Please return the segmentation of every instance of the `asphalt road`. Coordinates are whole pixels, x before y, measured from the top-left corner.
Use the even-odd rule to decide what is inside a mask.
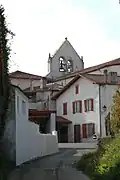
[[[89,180],[89,178],[83,174],[82,173],[82,172],[76,170],[76,169],[73,165],[74,162],[79,160],[83,153],[87,150],[64,149],[63,149],[59,151],[61,152],[60,153],[50,156],[33,161],[29,162],[28,164],[24,164],[21,168],[16,169],[11,175],[9,178],[9,180]]]

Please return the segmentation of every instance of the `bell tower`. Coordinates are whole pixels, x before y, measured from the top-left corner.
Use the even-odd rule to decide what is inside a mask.
[[[84,67],[84,63],[82,57],[79,56],[71,44],[68,40],[66,36],[65,40],[60,47],[55,53],[52,57],[49,53],[48,62],[48,73],[50,74],[46,75],[51,78],[52,77],[53,79],[64,76],[71,73],[76,71],[76,66],[78,70],[78,71],[83,69]]]

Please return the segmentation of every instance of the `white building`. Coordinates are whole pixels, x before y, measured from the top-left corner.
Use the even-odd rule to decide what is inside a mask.
[[[9,105],[8,114],[5,129],[4,138],[6,143],[6,147],[8,150],[10,158],[14,161],[15,161],[16,165],[19,165],[34,158],[52,154],[58,152],[58,149],[57,136],[52,134],[55,130],[55,113],[53,113],[49,114],[50,118],[46,120],[49,121],[47,128],[49,129],[49,133],[44,134],[40,132],[40,126],[39,124],[35,124],[35,122],[31,121],[29,114],[29,104],[27,96],[24,93],[20,88],[16,86],[12,86],[11,91],[11,101]],[[33,117],[32,120],[34,119]]]
[[[96,74],[87,74],[81,75],[79,74],[71,81],[60,91],[54,96],[51,98],[56,101],[56,105],[57,115],[56,119],[59,142],[80,142],[85,140],[89,138],[95,133],[103,137],[110,134],[109,124],[108,120],[106,123],[106,118],[110,112],[111,110],[112,99],[113,95],[116,91],[120,82],[120,77],[114,76],[114,80],[111,76],[111,72],[107,77],[106,74],[102,75]]]
[[[29,98],[29,109],[36,109],[42,112],[44,112],[44,116],[46,116],[45,112],[47,109],[49,113],[56,111],[57,115],[56,122],[56,126],[58,133],[59,141],[70,142],[79,142],[81,138],[83,140],[89,137],[95,132],[102,136],[106,136],[105,121],[108,116],[110,111],[110,107],[112,103],[112,97],[115,92],[117,87],[116,83],[116,79],[120,77],[120,58],[107,62],[94,66],[88,68],[84,68],[83,56],[79,56],[71,44],[66,38],[63,43],[53,56],[49,55],[48,61],[49,69],[49,73],[44,77],[34,75],[18,71],[10,74],[11,82],[16,85],[19,85],[25,92]],[[84,101],[88,103],[92,103],[91,106],[93,105],[93,111],[85,112],[84,107]],[[82,113],[72,113],[72,101],[74,107],[79,108],[78,104],[82,104]],[[63,115],[62,108],[64,102],[64,107],[66,107],[66,102],[68,111],[67,115]],[[74,92],[75,88],[79,88],[79,93],[76,95]],[[39,116],[37,122],[41,117],[39,111]],[[64,129],[62,124],[67,124],[69,125],[64,125]],[[91,99],[88,102],[89,97]],[[78,85],[78,87],[74,86]]]

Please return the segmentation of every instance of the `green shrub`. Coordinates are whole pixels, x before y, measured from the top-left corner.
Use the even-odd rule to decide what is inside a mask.
[[[96,152],[89,153],[85,155],[83,155],[79,162],[77,164],[77,169],[80,170],[81,170],[86,174],[93,180],[108,180],[106,179],[113,180],[120,180],[120,136],[115,137],[117,138],[106,138],[102,139]]]
[[[116,137],[112,142],[106,145],[104,154],[102,156],[100,159],[99,163],[96,168],[97,170],[100,174],[104,174],[109,172],[112,170],[110,169],[116,167],[116,163],[117,165],[120,161],[120,137]]]

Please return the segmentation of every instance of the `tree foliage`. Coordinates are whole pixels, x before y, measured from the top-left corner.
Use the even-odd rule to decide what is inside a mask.
[[[0,140],[2,136],[3,136],[5,124],[5,119],[9,102],[10,83],[9,78],[8,71],[8,66],[10,55],[10,51],[11,51],[9,43],[9,35],[12,36],[14,35],[8,28],[7,26],[5,14],[4,13],[5,11],[2,5],[0,5]]]
[[[117,133],[120,131],[120,87],[116,92],[114,96],[113,97],[113,104],[111,110],[111,121],[110,119],[111,123],[111,128],[112,132],[116,134]]]

